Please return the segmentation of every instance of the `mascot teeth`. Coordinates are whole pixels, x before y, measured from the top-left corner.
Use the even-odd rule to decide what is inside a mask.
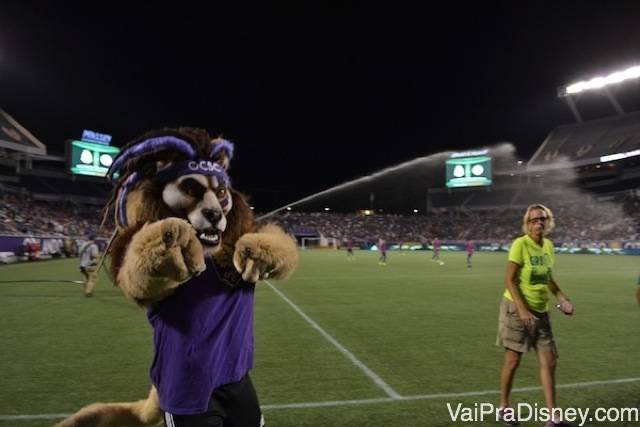
[[[217,233],[213,234],[207,234],[203,232],[199,236],[199,240],[203,243],[209,245],[217,245],[219,241],[219,236]]]

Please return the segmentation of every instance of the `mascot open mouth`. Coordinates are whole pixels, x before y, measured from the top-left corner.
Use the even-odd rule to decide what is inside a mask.
[[[206,247],[215,247],[219,245],[221,240],[221,232],[218,230],[213,228],[209,228],[204,230],[196,230],[196,233],[200,242]]]

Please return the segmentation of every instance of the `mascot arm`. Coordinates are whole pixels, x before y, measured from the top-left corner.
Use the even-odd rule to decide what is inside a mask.
[[[142,304],[153,302],[164,298],[173,292],[176,287],[187,280],[192,276],[199,274],[206,269],[202,246],[196,236],[194,229],[187,221],[177,218],[167,218],[156,222],[145,224],[133,237],[126,251],[123,263],[118,273],[117,279],[118,285],[126,296]]]
[[[233,258],[234,265],[245,281],[256,282],[260,279],[286,279],[294,272],[299,260],[298,250],[295,241],[278,226],[274,224],[267,224],[254,233],[243,234],[236,243]]]

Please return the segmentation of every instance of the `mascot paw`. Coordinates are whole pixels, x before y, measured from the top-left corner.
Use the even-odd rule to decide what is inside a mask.
[[[286,234],[277,226],[271,224],[264,227],[257,233],[248,233],[244,235],[236,242],[233,261],[235,267],[245,281],[252,282],[267,278],[284,279],[290,276],[297,266],[299,257],[296,244],[291,237]]]
[[[146,224],[133,236],[117,278],[118,285],[126,295],[143,305],[151,301],[159,300],[170,294],[179,284],[184,282],[194,275],[198,275],[205,270],[204,251],[191,224],[185,220],[173,217]]]
[[[128,272],[132,279],[139,279],[145,282],[145,277],[157,279],[165,279],[169,281],[181,283],[194,275],[198,275],[205,270],[204,251],[191,224],[185,220],[171,217],[152,223],[145,224],[134,236],[125,258],[125,264],[121,272]]]
[[[168,277],[180,282],[187,280],[191,276],[200,274],[206,269],[205,265],[203,249],[192,226],[185,220],[177,218],[167,218],[144,227],[141,232],[148,228],[149,238],[149,244],[140,247],[141,251],[138,255],[142,257],[157,253],[157,257],[150,257],[155,260],[153,269],[155,274]]]
[[[160,221],[160,230],[168,259],[173,260],[169,264],[170,269],[175,266],[179,270],[181,274],[194,275],[199,275],[206,269],[203,250],[195,231],[191,224],[183,219],[175,218],[168,218]],[[183,268],[183,264],[186,271]]]

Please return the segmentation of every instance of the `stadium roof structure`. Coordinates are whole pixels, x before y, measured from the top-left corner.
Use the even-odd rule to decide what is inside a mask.
[[[540,147],[534,154],[527,165],[527,171],[538,171],[571,167],[577,167],[613,161],[640,155],[640,111],[619,116],[615,116],[581,123],[559,126],[553,129]]]
[[[46,146],[21,125],[17,121],[0,108],[0,148],[3,148],[28,154],[45,156],[47,152]]]

